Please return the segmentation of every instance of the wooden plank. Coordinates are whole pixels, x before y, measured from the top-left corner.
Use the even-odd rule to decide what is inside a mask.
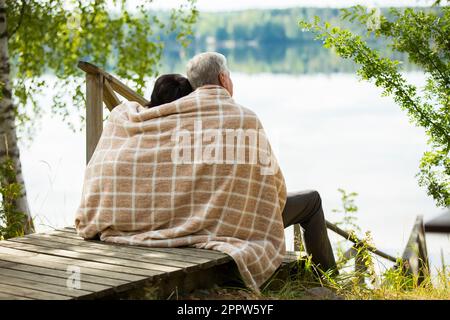
[[[25,237],[25,238],[49,240],[53,242],[68,244],[89,248],[102,249],[100,250],[125,253],[133,257],[133,260],[141,258],[139,257],[150,258],[156,258],[177,261],[187,262],[195,264],[204,264],[214,262],[215,260],[203,258],[176,254],[165,252],[152,251],[150,247],[149,250],[139,250],[131,246],[119,246],[107,243],[101,242],[86,241],[81,239],[61,237],[53,233],[46,234],[40,233],[38,234],[32,234]]]
[[[123,83],[117,79],[112,77],[107,77],[110,82],[112,89],[128,100],[137,102],[141,105],[143,106],[147,104],[149,100],[147,100],[138,94]]]
[[[15,269],[1,268],[0,266],[0,275],[35,281],[36,282],[41,282],[46,284],[50,284],[67,288],[67,279],[70,274],[66,273],[65,277],[57,277],[50,275],[44,275],[31,272],[20,271]],[[93,292],[105,290],[112,287],[103,285],[88,283],[82,281],[82,277],[80,277],[80,289],[87,292]]]
[[[201,256],[203,255],[207,256],[219,258],[225,256],[229,256],[224,253],[219,251],[208,249],[203,249],[188,247],[181,247],[177,248],[173,248],[175,249],[182,250],[187,252],[198,253],[200,257]]]
[[[11,293],[15,296],[20,296],[32,299],[58,300],[66,300],[71,299],[71,297],[58,294],[50,293],[36,290],[27,288],[23,288],[12,285],[4,284],[0,284],[0,292],[6,294]]]
[[[219,258],[230,257],[224,253],[217,251],[205,249],[200,249],[187,247],[167,248],[160,248],[140,246],[135,245],[135,248],[142,250],[149,250],[163,252],[170,252],[200,257],[209,258]],[[65,233],[65,237],[66,236],[78,239],[84,239],[77,235],[75,229],[71,228],[64,228],[62,229],[55,229],[56,231]],[[85,240],[85,241],[106,243],[102,241],[92,240]],[[131,247],[129,245],[115,244],[116,245]]]
[[[166,282],[173,278],[180,277],[176,275],[164,278],[168,280],[165,280],[159,277],[159,281],[157,277],[147,278],[142,280],[130,282],[115,288],[114,290],[111,289],[100,292],[93,293],[87,296],[81,296],[84,298],[89,298],[105,296],[110,296],[115,292],[122,292],[130,290],[144,286],[153,286],[164,287],[167,285]],[[58,264],[51,261],[54,256],[48,255],[44,255],[43,259],[40,261],[37,261],[35,257],[40,254],[32,253],[30,255],[30,252],[11,249],[0,247],[0,259],[4,258],[4,256],[11,258],[21,263],[25,262],[30,263],[41,263],[41,261],[44,261],[49,265],[53,267]],[[210,277],[210,274],[214,274],[216,269],[215,268],[197,272],[202,272],[203,278],[207,278]],[[3,266],[4,262],[0,261],[0,266],[7,268],[11,267],[11,262],[9,265]],[[2,255],[1,251],[8,251],[9,255]],[[85,273],[83,268],[81,271],[83,279]],[[64,258],[64,262],[69,261],[74,259],[68,259]],[[178,275],[184,275],[188,273],[181,273]],[[62,259],[59,257],[55,257],[59,260]],[[46,265],[42,264],[41,269]],[[179,279],[185,278],[183,276]],[[227,265],[221,265],[225,267]],[[22,259],[20,262],[20,257]]]
[[[0,300],[32,300],[32,299],[20,296],[13,295],[9,293],[6,293],[0,292]]]
[[[104,80],[103,95],[103,99],[105,103],[105,104],[110,111],[115,107],[121,103],[121,102],[117,96],[109,83],[109,80],[105,78]]]
[[[203,250],[199,253],[195,251],[196,252],[187,251],[183,249],[175,248],[159,248],[139,246],[135,246],[122,244],[108,243],[103,241],[91,240],[85,240],[73,233],[70,233],[58,231],[51,231],[48,235],[56,237],[60,237],[70,239],[74,241],[79,241],[83,242],[87,244],[95,244],[104,245],[114,249],[125,249],[135,251],[132,253],[139,254],[143,254],[146,252],[156,252],[162,254],[167,254],[175,256],[186,261],[190,261],[190,259],[199,259],[191,261],[198,262],[205,260],[218,259],[217,255],[209,255],[210,250]],[[223,258],[228,259],[228,255],[220,253],[222,258],[221,257],[218,261]]]
[[[94,152],[101,135],[103,128],[103,76],[100,74],[92,74],[88,73],[86,76],[86,163],[88,163],[91,157]]]
[[[36,281],[9,276],[0,275],[0,284],[13,285],[22,288],[26,288],[49,293],[52,293],[74,298],[88,295],[92,293],[92,292],[87,291],[79,289],[72,289],[65,287]],[[13,294],[16,291],[12,291]]]
[[[2,255],[0,252],[0,266],[5,267],[12,268],[20,270],[27,269],[27,267],[37,267],[41,266],[49,271],[53,270],[67,272],[68,267],[75,265],[71,264],[56,262],[51,259],[31,257],[22,257],[15,255]],[[85,281],[89,281],[93,283],[104,284],[110,284],[117,286],[124,284],[130,281],[136,281],[144,279],[146,277],[138,276],[133,276],[116,272],[85,267],[86,266],[80,266],[81,272]],[[10,266],[11,263],[15,265]]]
[[[81,268],[83,274],[89,274],[99,276],[109,277],[115,279],[130,281],[135,281],[143,279],[153,276],[165,276],[164,272],[150,271],[150,270],[143,272],[145,275],[139,274],[142,272],[134,272],[136,269],[96,262],[80,260],[70,258],[39,253],[14,249],[0,246],[0,260],[15,262],[25,263],[33,261],[38,261],[46,266],[50,266],[57,263],[64,265],[66,271],[68,266],[77,266]]]
[[[182,271],[182,268],[165,266],[148,263],[131,262],[125,259],[106,257],[93,254],[87,254],[61,249],[56,249],[14,242],[9,240],[4,240],[0,242],[1,247],[13,248],[19,250],[49,255],[70,258],[85,261],[105,264],[105,267],[116,266],[120,267],[128,273],[146,276],[151,276],[155,274],[154,272],[171,272]]]
[[[38,266],[34,265],[24,264],[17,262],[0,261],[0,267],[9,269],[13,270],[29,272],[34,274],[41,275],[47,275],[55,277],[62,278],[66,279],[68,274],[67,268],[61,267],[58,270],[59,264],[52,264],[51,267]],[[127,281],[108,278],[109,277],[103,277],[95,276],[83,273],[81,280],[83,284],[93,284],[112,287],[119,286],[127,283]],[[39,262],[35,263],[38,264]]]
[[[103,70],[97,66],[91,63],[84,61],[79,60],[77,67],[87,73],[97,74],[98,73],[105,73],[107,72]]]
[[[98,256],[102,256],[118,258],[130,260],[130,264],[136,265],[136,261],[140,265],[141,261],[164,266],[184,268],[192,267],[198,265],[198,263],[164,259],[142,255],[137,256],[132,254],[114,251],[106,250],[105,249],[92,246],[88,247],[65,243],[61,243],[37,237],[20,237],[22,238],[10,239],[9,241],[29,244],[47,247],[50,248],[60,249],[72,251],[80,253],[94,254]]]
[[[149,100],[147,100],[126,85],[116,78],[107,72],[100,68],[90,63],[83,61],[79,61],[77,66],[88,74],[92,74],[94,75],[99,74],[109,81],[112,88],[114,90],[125,98],[131,101],[135,101],[143,105],[147,104]]]

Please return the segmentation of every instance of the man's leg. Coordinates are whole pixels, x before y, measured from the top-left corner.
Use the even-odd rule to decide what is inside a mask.
[[[327,229],[320,196],[318,192],[313,190],[306,190],[308,191],[292,192],[288,193],[286,204],[282,214],[283,216],[284,228],[299,223],[304,230],[304,236],[305,246],[308,254],[312,255],[312,261],[321,269],[325,271],[332,269],[336,270],[336,264],[331,245],[327,233]]]

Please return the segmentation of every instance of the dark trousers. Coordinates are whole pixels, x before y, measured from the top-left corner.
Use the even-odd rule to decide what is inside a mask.
[[[335,270],[336,264],[331,245],[328,237],[325,219],[320,196],[318,192],[313,190],[308,190],[297,192],[288,192],[286,204],[282,214],[285,228],[298,223],[304,231],[304,243],[307,253],[312,256],[312,262],[318,266],[321,270],[326,271],[331,269]]]

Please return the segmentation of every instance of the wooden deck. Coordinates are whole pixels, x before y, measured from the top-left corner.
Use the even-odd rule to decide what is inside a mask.
[[[216,251],[191,248],[151,248],[108,244],[98,241],[86,241],[79,237],[73,228],[65,228],[49,232],[29,235],[0,242],[0,299],[42,299],[49,300],[119,298],[141,297],[151,290],[154,298],[167,298],[179,292],[208,287],[225,282],[236,274],[235,264],[228,255]],[[296,260],[298,255],[290,251],[285,257],[285,264]]]

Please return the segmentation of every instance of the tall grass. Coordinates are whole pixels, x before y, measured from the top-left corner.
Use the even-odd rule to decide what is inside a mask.
[[[421,282],[418,277],[405,273],[401,265],[396,268],[387,268],[381,272],[372,273],[350,270],[343,272],[336,276],[323,272],[312,263],[310,258],[302,258],[291,267],[291,275],[285,280],[276,279],[277,284],[274,289],[273,282],[269,281],[262,291],[261,298],[278,299],[325,299],[336,298],[356,300],[387,300],[419,299],[424,300],[433,299],[450,299],[450,269],[447,265],[437,270],[435,276],[428,272]],[[310,296],[309,289],[318,287],[328,288],[332,295]],[[362,277],[365,281],[361,282]]]

